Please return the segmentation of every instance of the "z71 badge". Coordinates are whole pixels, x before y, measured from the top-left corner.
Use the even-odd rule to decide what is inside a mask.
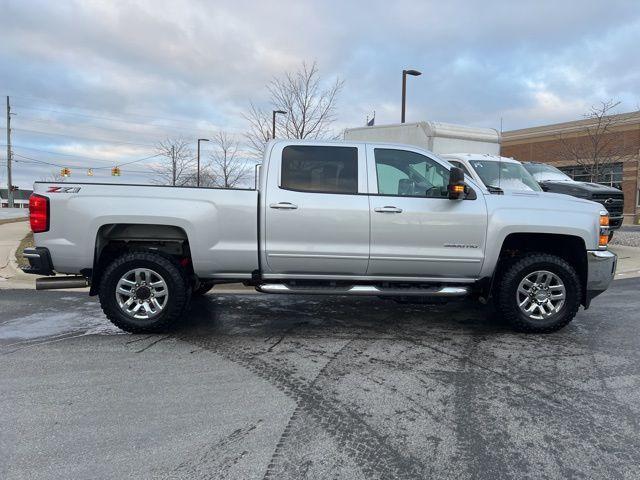
[[[47,192],[48,193],[77,193],[80,191],[81,187],[69,187],[51,186]]]

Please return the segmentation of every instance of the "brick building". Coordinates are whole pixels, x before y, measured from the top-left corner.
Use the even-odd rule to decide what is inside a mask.
[[[502,137],[501,154],[522,161],[531,161],[547,163],[559,168],[576,180],[595,182],[613,186],[622,190],[625,196],[624,215],[626,224],[640,222],[640,112],[606,117],[615,121],[605,135],[604,143],[615,146],[615,156],[598,175],[592,174],[583,166],[579,165],[567,155],[567,145],[572,145],[573,151],[588,151],[591,140],[587,132],[588,128],[593,132],[595,120],[588,119],[503,132]]]

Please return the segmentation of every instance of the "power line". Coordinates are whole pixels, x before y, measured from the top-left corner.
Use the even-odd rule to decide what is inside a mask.
[[[95,124],[90,124],[89,127],[93,129],[97,129],[103,131],[131,135],[133,134],[137,136],[153,136],[155,140],[159,137],[165,138],[169,136],[170,130],[176,130],[170,126],[162,126],[138,124],[137,125],[155,128],[162,128],[166,130],[162,131],[156,131],[134,130],[133,129],[127,130],[106,127]],[[73,126],[77,126],[77,123],[48,119],[44,119],[28,117],[23,117],[23,121],[26,118],[25,124],[29,127],[32,123],[45,125],[51,127],[58,127],[68,125]],[[196,132],[195,130],[191,130],[192,133]]]
[[[206,134],[210,134],[213,129],[209,130],[203,130],[184,127],[179,127],[171,125],[159,125],[146,122],[137,122],[120,118],[109,117],[105,116],[94,115],[72,112],[43,108],[34,107],[22,105],[13,105],[16,107],[25,109],[50,112],[65,115],[76,116],[110,121],[157,128],[168,128],[174,130],[181,130],[188,132]],[[165,120],[161,117],[150,117],[157,120]],[[175,121],[183,124],[184,122],[177,120],[167,120],[168,121]]]
[[[82,159],[86,160],[87,159],[98,161],[109,162],[113,163],[112,160],[100,158],[85,156],[71,154],[53,151],[20,145],[12,144],[13,148],[23,149],[41,152],[42,153],[46,153],[59,156],[64,156]],[[2,144],[2,146],[6,146],[6,144]]]
[[[33,162],[59,167],[64,167],[65,165],[49,162],[41,160],[15,153],[13,155]],[[129,165],[147,160],[158,156],[162,154],[157,154],[126,162],[121,163],[115,162],[110,162],[119,167],[126,165]],[[78,168],[90,168],[94,170],[98,170],[111,169],[111,166],[103,166],[83,165],[79,165]],[[20,161],[24,163],[24,160]]]
[[[76,109],[90,111],[94,111],[96,110],[82,106],[58,101],[53,101],[45,98],[27,95],[11,95],[15,98],[31,99],[50,104]],[[163,117],[156,115],[144,114],[132,112],[126,112],[126,116],[133,116],[157,120],[159,119],[180,124],[184,124],[184,118],[172,117]],[[21,106],[21,108],[28,108],[37,109],[37,107]],[[121,120],[111,118],[112,120],[119,121]],[[110,117],[102,117],[106,119]],[[77,115],[83,115],[82,113]]]
[[[12,128],[12,130],[25,132],[42,135],[49,136],[59,136],[68,138],[72,138],[89,140],[108,143],[129,145],[140,146],[155,148],[155,145],[145,144],[133,142],[127,142],[102,139],[77,135],[63,134],[60,133],[46,132],[35,130],[19,128]]]

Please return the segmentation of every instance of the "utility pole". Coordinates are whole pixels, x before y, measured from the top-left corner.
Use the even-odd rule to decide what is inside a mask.
[[[12,186],[12,167],[11,163],[12,159],[11,142],[11,135],[10,118],[11,114],[10,109],[10,101],[9,96],[6,97],[7,131],[7,175],[8,205],[9,209],[14,207],[14,200]]]

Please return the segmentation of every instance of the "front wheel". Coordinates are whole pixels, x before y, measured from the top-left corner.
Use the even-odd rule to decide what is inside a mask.
[[[100,283],[99,296],[102,309],[111,322],[123,330],[133,333],[148,333],[164,331],[177,323],[190,300],[191,288],[183,269],[169,257],[147,252],[130,252],[122,255],[109,264],[104,272]]]
[[[558,256],[541,253],[532,253],[515,261],[504,270],[497,284],[496,305],[499,314],[513,325],[516,330],[533,333],[547,333],[559,330],[568,324],[575,316],[579,308],[581,296],[581,284],[575,269],[565,260]]]

